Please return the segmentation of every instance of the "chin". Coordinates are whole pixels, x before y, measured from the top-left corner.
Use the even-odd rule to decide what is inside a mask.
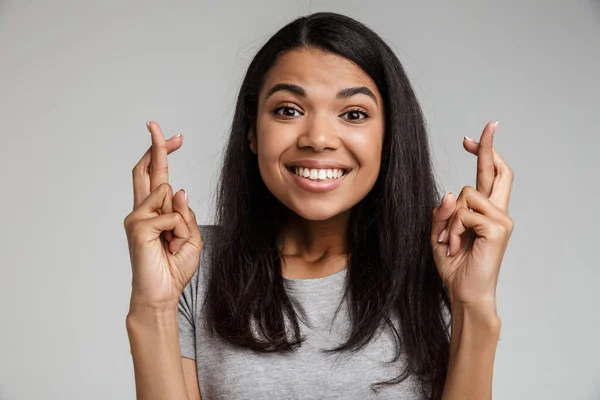
[[[304,204],[300,205],[287,202],[282,202],[285,206],[297,215],[302,218],[309,221],[326,221],[345,213],[350,210],[351,207],[345,207],[338,205],[332,205],[330,202],[328,203],[318,201],[316,202],[303,202]]]

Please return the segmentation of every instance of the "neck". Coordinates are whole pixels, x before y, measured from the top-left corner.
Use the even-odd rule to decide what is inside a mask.
[[[314,277],[326,275],[337,271],[345,267],[349,250],[348,238],[349,216],[349,211],[329,219],[322,221],[310,221],[302,218],[297,215],[290,216],[279,239],[279,246],[285,262],[284,271],[284,276],[314,275]]]

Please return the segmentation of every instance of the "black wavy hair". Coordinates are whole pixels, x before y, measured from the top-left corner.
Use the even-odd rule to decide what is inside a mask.
[[[344,57],[359,66],[375,83],[383,99],[385,110],[385,132],[380,172],[374,187],[351,211],[348,236],[350,247],[346,293],[352,325],[347,341],[331,351],[356,351],[368,343],[380,327],[390,328],[396,340],[396,361],[403,352],[407,360],[406,368],[393,380],[378,383],[371,388],[399,383],[413,373],[417,376],[424,394],[433,399],[441,398],[451,349],[447,317],[450,311],[449,295],[436,269],[430,239],[433,209],[439,204],[441,194],[437,186],[430,158],[429,143],[422,110],[402,65],[392,50],[377,34],[360,22],[341,14],[320,12],[298,18],[277,31],[257,53],[248,68],[238,96],[217,190],[215,222],[217,226],[205,303],[209,325],[213,331],[232,344],[263,352],[292,351],[302,343],[298,318],[284,288],[281,266],[282,257],[275,242],[281,230],[283,206],[266,187],[260,175],[256,155],[250,151],[247,136],[250,128],[256,125],[258,98],[265,75],[280,55],[293,49],[314,48]],[[392,323],[392,314],[398,316],[399,326]]]

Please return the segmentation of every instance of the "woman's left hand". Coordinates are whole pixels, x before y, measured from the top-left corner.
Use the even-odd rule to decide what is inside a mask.
[[[514,176],[513,172],[493,147],[493,136],[498,124],[490,121],[486,126],[478,143],[464,139],[463,145],[468,152],[477,155],[477,171],[476,188],[465,185],[457,199],[450,192],[446,195],[443,203],[434,209],[431,239],[435,262],[441,277],[448,290],[452,304],[470,305],[491,304],[495,305],[496,286],[503,257],[515,224],[508,214],[508,207]],[[442,240],[438,240],[443,233]]]

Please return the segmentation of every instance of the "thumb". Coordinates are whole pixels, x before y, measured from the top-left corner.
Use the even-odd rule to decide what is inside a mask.
[[[440,205],[433,210],[433,217],[431,235],[431,241],[433,245],[438,244],[438,239],[441,233],[446,227],[447,222],[454,212],[456,205],[456,200],[452,192],[447,192],[443,198]]]

